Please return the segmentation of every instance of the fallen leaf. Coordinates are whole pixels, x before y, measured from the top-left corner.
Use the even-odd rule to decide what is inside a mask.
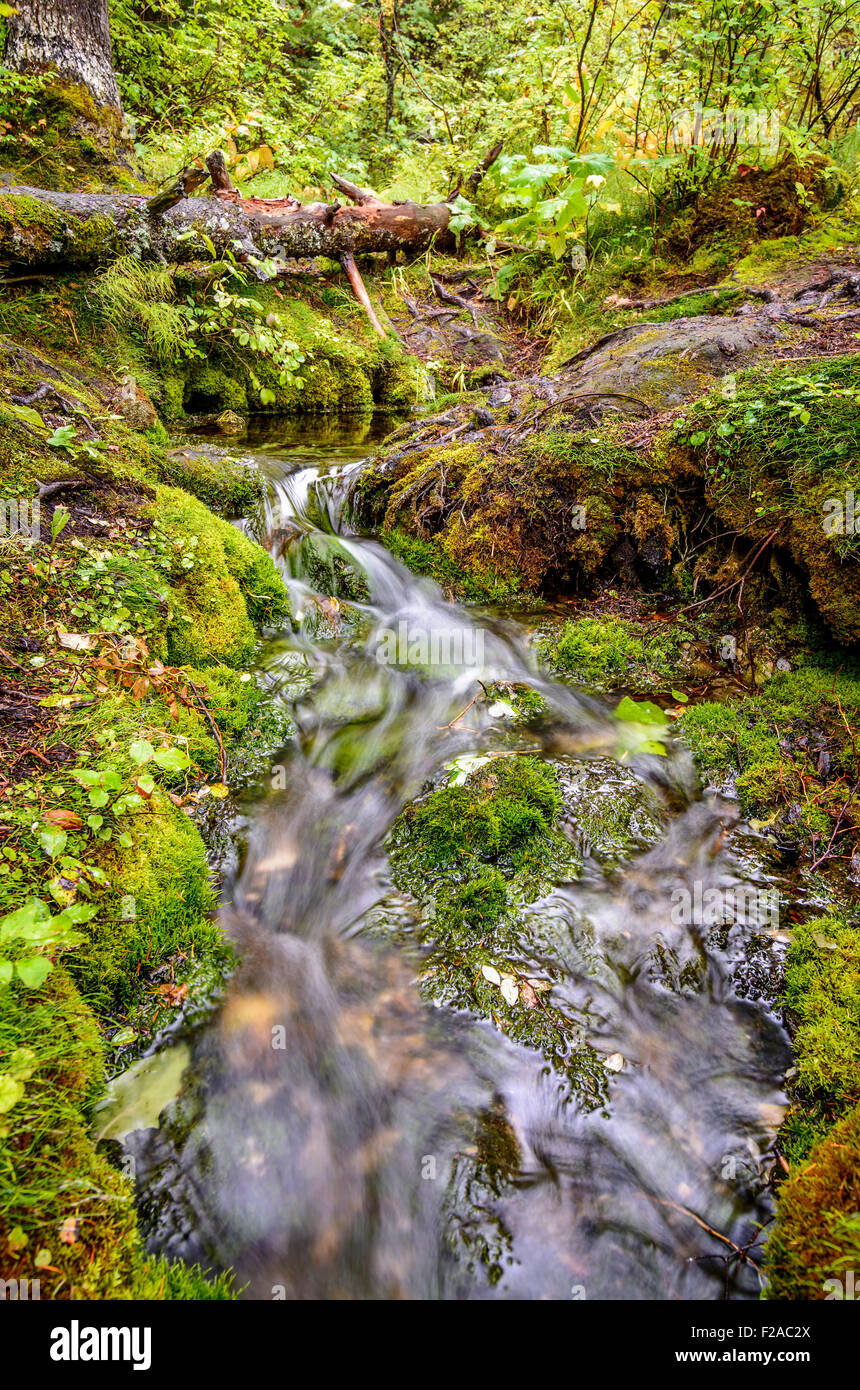
[[[534,978],[529,978],[528,983],[537,993],[549,992],[553,986],[550,982]]]
[[[527,1009],[532,1009],[538,1006],[538,997],[530,981],[526,980],[521,982],[520,986],[523,1003]]]
[[[82,819],[73,811],[62,808],[54,808],[45,812],[44,819],[52,824],[67,830],[72,830],[82,827],[83,823]]]
[[[188,990],[187,983],[180,986],[173,984],[167,983],[160,986],[158,991],[165,999],[168,1004],[174,1007],[178,1007],[186,998]]]
[[[96,648],[98,640],[95,636],[88,634],[66,633],[57,633],[57,640],[60,646],[69,650],[92,650]]]
[[[512,1007],[519,1001],[519,989],[515,978],[510,975],[506,975],[501,978],[500,986],[503,996],[508,1004]]]
[[[75,1244],[78,1238],[79,1226],[79,1220],[71,1215],[63,1221],[59,1230],[59,1238],[61,1243],[69,1245]]]
[[[607,1069],[613,1072],[619,1072],[623,1069],[625,1062],[623,1055],[616,1052],[607,1057],[604,1064]]]
[[[497,986],[501,985],[501,977],[499,973],[493,966],[484,964],[481,968],[481,972],[483,976],[488,982]]]

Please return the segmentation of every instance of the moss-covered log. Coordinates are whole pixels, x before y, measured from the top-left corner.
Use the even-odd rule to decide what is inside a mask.
[[[325,256],[335,260],[371,252],[420,252],[433,244],[441,246],[451,239],[447,229],[452,212],[449,204],[386,203],[357,189],[352,192],[361,199],[352,206],[319,203],[300,205],[293,199],[245,199],[223,190],[214,198],[182,198],[166,211],[154,211],[147,196],[54,191],[24,186],[0,188],[0,265],[31,270],[86,269],[124,253],[180,263],[200,255],[201,236],[209,239],[218,255],[229,250],[241,256],[280,259]]]

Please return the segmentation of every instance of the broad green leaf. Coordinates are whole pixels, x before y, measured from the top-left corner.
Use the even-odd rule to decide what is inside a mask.
[[[42,848],[49,858],[53,859],[63,852],[67,843],[68,836],[65,830],[50,828],[44,828],[39,835],[39,841]]]
[[[129,754],[136,766],[140,766],[152,759],[154,755],[154,749],[152,744],[146,739],[140,739],[132,742],[129,747]]]
[[[665,726],[668,722],[665,712],[656,704],[647,700],[635,701],[630,697],[624,697],[614,711],[616,718],[627,722],[650,725]]]
[[[40,955],[26,957],[16,962],[16,973],[24,985],[31,989],[39,988],[44,982],[47,976],[53,969],[53,964],[47,957]]]
[[[180,772],[186,770],[190,765],[190,760],[187,753],[181,748],[175,746],[170,748],[159,748],[154,755],[154,760],[159,767],[168,772]]]

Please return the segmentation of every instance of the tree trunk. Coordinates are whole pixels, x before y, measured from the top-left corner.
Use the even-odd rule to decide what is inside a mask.
[[[112,59],[107,0],[15,0],[15,11],[7,20],[7,34],[3,59],[4,66],[18,72],[38,72],[54,67],[60,75],[86,88],[100,107],[122,108]]]

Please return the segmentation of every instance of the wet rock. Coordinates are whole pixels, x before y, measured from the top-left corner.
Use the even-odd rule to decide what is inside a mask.
[[[120,415],[132,429],[144,432],[155,427],[158,422],[158,415],[152,402],[146,393],[135,383],[129,381],[112,394],[110,403],[114,412]]]
[[[783,337],[782,330],[759,313],[753,318],[741,316],[723,320],[709,316],[631,326],[608,336],[595,349],[578,355],[569,361],[571,385],[579,390],[606,394],[608,398],[630,395],[660,410],[702,394],[714,380],[751,362],[764,346]],[[636,402],[615,398],[611,404],[623,412],[636,413]]]

